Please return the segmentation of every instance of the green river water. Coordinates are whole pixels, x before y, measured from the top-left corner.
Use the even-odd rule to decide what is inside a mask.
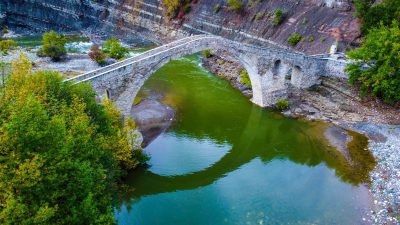
[[[159,224],[337,224],[345,225],[364,224],[363,218],[369,209],[369,197],[366,185],[369,179],[368,174],[374,164],[371,154],[364,150],[368,141],[365,137],[352,132],[353,140],[349,145],[350,152],[347,158],[337,150],[329,145],[323,134],[328,124],[284,117],[278,113],[263,109],[253,104],[238,91],[232,88],[229,83],[216,77],[201,67],[199,56],[195,55],[170,62],[159,70],[146,82],[139,95],[144,97],[149,90],[156,90],[164,96],[163,102],[173,107],[176,111],[176,118],[171,127],[143,150],[151,156],[148,168],[140,168],[130,172],[121,191],[118,205],[115,209],[115,216],[120,224],[154,225]]]

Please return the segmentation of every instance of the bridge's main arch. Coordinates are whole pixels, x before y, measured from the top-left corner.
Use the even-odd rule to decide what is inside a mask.
[[[253,92],[252,102],[262,107],[274,105],[277,99],[287,97],[287,87],[291,84],[299,88],[307,88],[319,82],[319,78],[325,71],[325,63],[324,59],[307,56],[301,53],[291,52],[285,49],[263,48],[236,42],[220,37],[208,35],[198,35],[189,37],[164,45],[118,63],[69,79],[69,81],[76,82],[89,82],[98,95],[103,97],[107,97],[116,102],[117,106],[125,116],[129,116],[131,106],[136,95],[146,80],[156,71],[170,61],[181,57],[203,51],[208,49],[215,50],[224,50],[239,61],[248,72]]]

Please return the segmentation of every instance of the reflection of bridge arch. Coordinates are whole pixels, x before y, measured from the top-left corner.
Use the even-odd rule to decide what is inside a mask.
[[[287,83],[285,79],[285,75],[273,73],[274,63],[278,62],[288,68],[294,67],[296,65],[302,67],[302,73],[297,74],[296,82],[291,84],[299,88],[307,88],[319,82],[319,78],[322,74],[329,75],[330,71],[325,69],[327,63],[329,59],[319,57],[311,56],[296,52],[292,52],[286,49],[268,48],[263,48],[236,42],[220,37],[208,35],[198,35],[179,40],[159,47],[115,64],[69,79],[68,80],[74,82],[83,82],[90,81],[91,85],[99,95],[103,95],[106,89],[111,90],[112,98],[124,115],[129,115],[133,100],[139,90],[146,80],[157,70],[171,60],[187,55],[196,53],[208,49],[214,50],[219,49],[229,52],[231,56],[235,58],[245,67],[248,72],[253,91],[253,97],[252,101],[256,104],[262,106],[268,106],[274,104],[278,98],[286,97]],[[286,73],[288,69],[275,71],[279,73]]]
[[[344,155],[333,148],[321,149],[324,144],[320,139],[312,139],[308,130],[307,125],[302,124],[297,127],[290,126],[287,119],[279,119],[269,126],[262,116],[262,110],[258,107],[254,106],[249,114],[248,121],[245,128],[238,140],[229,140],[232,146],[231,150],[217,162],[207,168],[200,171],[182,175],[170,176],[164,176],[156,174],[143,168],[139,168],[133,171],[127,179],[130,191],[126,192],[125,199],[129,199],[133,196],[138,197],[181,190],[189,190],[209,185],[215,182],[229,173],[248,163],[254,159],[258,158],[267,163],[277,157],[288,159],[296,163],[314,166],[323,162],[329,167],[335,169],[337,176],[347,182],[354,184],[358,184],[365,181],[369,172],[372,168],[361,166],[357,160],[366,160],[352,158],[352,162],[347,161]],[[296,133],[302,136],[297,140],[292,139],[293,135],[288,135],[287,139],[281,140],[284,133],[291,134]],[[297,152],[297,145],[307,146],[306,150],[302,149],[301,153]],[[366,154],[366,152],[360,148],[362,153]],[[372,155],[368,155],[365,157],[372,157]],[[275,140],[280,139],[279,143]]]

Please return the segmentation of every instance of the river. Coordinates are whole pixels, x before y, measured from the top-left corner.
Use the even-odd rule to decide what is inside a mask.
[[[118,224],[175,224],[361,224],[365,224],[365,214],[370,211],[370,197],[366,186],[369,181],[369,172],[375,163],[370,152],[364,150],[368,141],[365,137],[355,133],[350,133],[353,139],[349,146],[349,155],[345,155],[330,145],[324,136],[324,130],[330,125],[322,122],[288,118],[276,112],[260,108],[252,103],[238,91],[232,88],[228,82],[220,79],[208,72],[200,66],[200,56],[192,55],[169,63],[157,71],[145,84],[138,95],[144,99],[150,92],[155,90],[163,96],[163,102],[176,109],[176,118],[171,127],[147,146],[144,151],[151,156],[148,167],[140,168],[130,172],[124,182],[115,212]]]

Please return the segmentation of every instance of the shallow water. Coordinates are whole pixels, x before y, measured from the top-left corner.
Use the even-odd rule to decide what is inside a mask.
[[[164,95],[163,101],[175,108],[177,115],[172,127],[153,141],[145,150],[151,157],[148,168],[140,168],[130,172],[125,181],[125,185],[120,194],[120,201],[115,209],[115,215],[119,224],[292,224],[365,224],[363,218],[369,209],[369,195],[365,184],[369,181],[368,174],[375,163],[369,151],[364,151],[367,142],[365,137],[352,133],[353,138],[350,147],[349,159],[328,144],[323,135],[325,127],[329,124],[289,118],[254,105],[238,91],[233,89],[227,82],[219,79],[202,68],[198,56],[189,56],[182,59],[171,62],[159,70],[146,82],[138,96],[144,97],[152,90],[156,90]]]

